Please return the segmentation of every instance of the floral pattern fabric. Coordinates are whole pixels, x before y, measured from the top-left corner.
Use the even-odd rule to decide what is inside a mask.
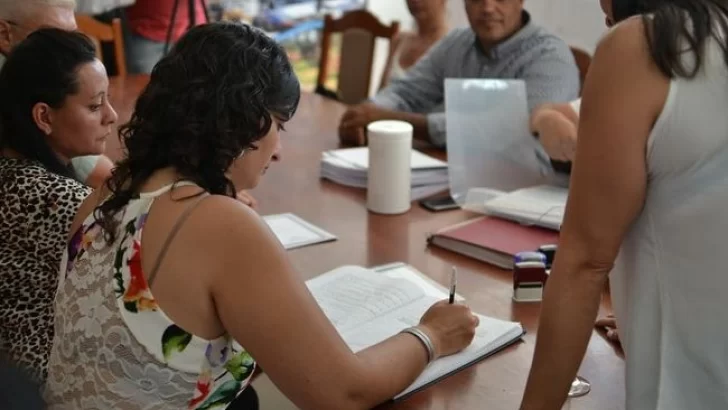
[[[170,409],[204,410],[225,408],[248,384],[256,367],[253,358],[227,335],[213,340],[205,340],[182,329],[170,320],[156,302],[148,286],[141,264],[141,237],[147,215],[155,197],[170,189],[166,187],[154,193],[144,194],[129,203],[121,216],[116,243],[108,246],[99,227],[91,215],[72,238],[64,255],[56,300],[56,318],[54,343],[49,362],[49,372],[45,394],[50,409],[74,409],[78,408],[163,410]]]

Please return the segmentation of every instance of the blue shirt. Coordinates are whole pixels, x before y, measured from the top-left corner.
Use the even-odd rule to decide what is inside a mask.
[[[485,52],[471,28],[455,29],[436,44],[402,77],[395,79],[372,99],[374,103],[385,108],[400,111],[426,114],[431,142],[436,146],[446,145],[444,101],[444,79],[449,78],[482,78],[523,79],[526,84],[529,111],[544,103],[559,103],[572,101],[578,97],[580,89],[579,71],[570,49],[564,41],[531,22],[528,13],[523,12],[524,26],[514,35]]]

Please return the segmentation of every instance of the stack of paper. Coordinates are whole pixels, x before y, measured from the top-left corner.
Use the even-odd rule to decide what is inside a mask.
[[[484,207],[486,214],[518,222],[527,225],[534,225],[555,230],[560,230],[569,191],[565,188],[546,185],[541,185],[522,189],[498,196],[485,202]]]
[[[322,153],[321,172],[321,177],[343,185],[359,188],[367,188],[368,154],[368,147],[361,147],[326,151]],[[449,183],[447,163],[431,157],[412,149],[411,162],[411,199],[416,200],[430,196],[448,189]]]

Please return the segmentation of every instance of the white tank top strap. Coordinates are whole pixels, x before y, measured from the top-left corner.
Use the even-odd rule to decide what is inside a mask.
[[[401,65],[400,61],[403,48],[403,45],[408,41],[403,38],[398,44],[392,55],[391,67],[389,74],[389,80],[403,77],[405,75],[406,71]]]
[[[184,186],[198,186],[197,184],[191,181],[185,180],[180,180],[164,186],[163,186],[156,190],[149,192],[140,192],[140,198],[154,198],[159,196],[167,192],[168,192],[174,188]]]

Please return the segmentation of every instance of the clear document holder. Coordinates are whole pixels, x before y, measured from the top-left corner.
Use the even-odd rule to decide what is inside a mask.
[[[453,198],[464,209],[485,214],[484,202],[506,192],[543,184],[566,186],[567,180],[554,172],[547,155],[538,140],[530,133],[525,81],[521,80],[477,79],[445,79],[445,89],[446,127],[450,190]]]

